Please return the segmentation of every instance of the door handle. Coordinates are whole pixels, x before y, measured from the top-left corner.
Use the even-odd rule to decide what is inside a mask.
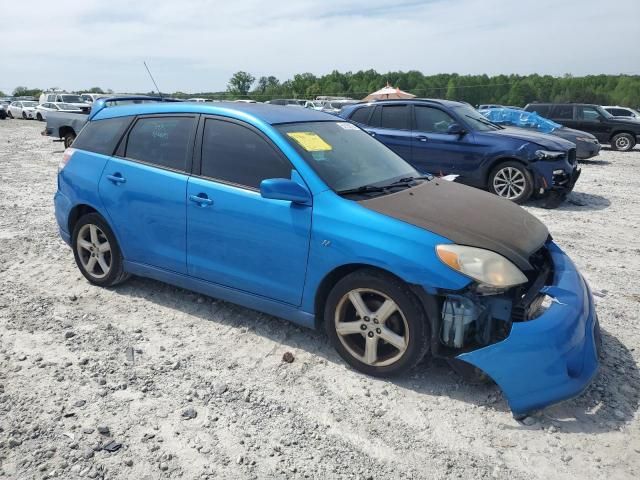
[[[419,135],[415,137],[418,140],[422,142],[427,142],[429,138],[423,135]]]
[[[119,173],[114,173],[116,174],[106,176],[107,179],[115,184],[119,184],[127,182],[126,181],[126,179]]]
[[[197,195],[191,195],[189,196],[189,200],[193,202],[198,204],[203,207],[213,204],[213,200],[209,198],[206,194],[202,193],[201,193]]]

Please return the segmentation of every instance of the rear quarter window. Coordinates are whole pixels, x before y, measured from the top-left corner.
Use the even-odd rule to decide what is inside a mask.
[[[105,155],[112,155],[114,152],[122,136],[131,122],[132,117],[118,117],[114,118],[101,120],[95,120],[87,123],[73,143],[73,148],[84,150]]]
[[[350,118],[351,121],[362,124],[366,124],[372,111],[374,107],[372,106],[366,106],[368,107],[363,107],[356,109],[353,113]]]

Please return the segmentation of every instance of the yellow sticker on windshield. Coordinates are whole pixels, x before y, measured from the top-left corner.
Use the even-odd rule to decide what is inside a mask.
[[[301,147],[310,152],[328,151],[332,151],[332,146],[325,141],[320,136],[313,132],[290,132],[286,134],[295,140]]]

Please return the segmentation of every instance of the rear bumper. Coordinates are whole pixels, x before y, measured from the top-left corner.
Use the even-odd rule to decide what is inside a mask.
[[[601,149],[601,143],[594,143],[586,142],[582,141],[577,144],[576,155],[578,159],[583,160],[591,158],[598,155]]]
[[[59,191],[57,191],[54,196],[54,203],[55,215],[61,238],[69,245],[71,245],[71,241],[70,232],[68,232],[68,225],[67,223],[72,206],[70,201],[64,194]]]
[[[578,395],[589,385],[596,374],[599,366],[598,352],[600,339],[598,322],[590,290],[586,282],[566,254],[551,241],[548,245],[554,266],[554,283],[542,291],[556,300],[542,315],[532,321],[513,323],[510,335],[504,341],[456,357],[484,371],[500,386],[514,415],[521,415]]]

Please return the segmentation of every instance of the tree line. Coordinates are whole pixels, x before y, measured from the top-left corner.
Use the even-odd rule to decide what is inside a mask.
[[[182,92],[164,93],[179,98],[200,97],[212,99],[230,99],[245,98],[263,101],[275,98],[301,98],[312,99],[320,95],[333,96],[343,96],[359,99],[389,84],[420,97],[437,98],[465,101],[473,105],[491,103],[518,106],[537,101],[594,103],[604,105],[640,106],[640,75],[594,75],[579,77],[568,75],[557,77],[545,75],[469,75],[447,74],[425,75],[418,71],[378,73],[374,70],[343,73],[336,71],[320,76],[309,73],[295,74],[293,78],[282,81],[274,76],[263,76],[257,78],[245,71],[236,72],[229,80],[226,91],[188,93]],[[41,90],[18,86],[13,92],[14,96],[39,96]],[[99,86],[84,91],[99,93],[104,92]]]
[[[484,103],[496,103],[508,105],[521,106],[535,101],[570,102],[640,106],[640,75],[593,75],[582,77],[567,75],[560,77],[534,75],[469,75],[447,74],[425,75],[418,71],[378,73],[374,70],[342,73],[335,71],[323,76],[306,73],[294,75],[292,79],[281,82],[274,76],[256,78],[245,72],[237,72],[229,81],[227,94],[261,100],[279,97],[294,98],[314,98],[319,95],[336,96],[347,96],[358,100],[388,84],[420,97],[437,98],[465,101],[473,105]]]

